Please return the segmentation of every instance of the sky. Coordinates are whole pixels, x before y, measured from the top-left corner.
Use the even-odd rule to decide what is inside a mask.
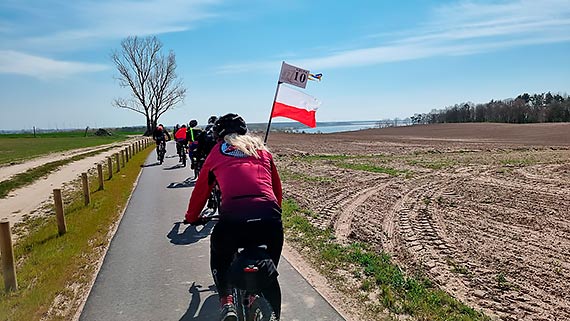
[[[324,75],[321,82],[310,82],[303,91],[321,101],[316,121],[372,120],[402,118],[463,102],[485,103],[492,99],[513,98],[522,93],[560,92],[570,94],[570,0],[507,0],[503,1],[387,0],[354,1],[304,0],[272,1],[250,0],[176,0],[172,1],[98,0],[1,0],[0,5],[0,130],[12,130],[38,128],[90,128],[144,125],[144,115],[112,106],[113,99],[130,97],[131,93],[116,80],[118,73],[110,57],[113,51],[120,49],[121,40],[129,36],[156,36],[163,43],[165,52],[171,50],[176,54],[177,72],[187,90],[186,99],[159,120],[168,125],[187,123],[191,118],[203,125],[209,116],[233,112],[242,115],[247,122],[267,122],[269,116],[282,61]],[[273,121],[289,121],[282,117]]]

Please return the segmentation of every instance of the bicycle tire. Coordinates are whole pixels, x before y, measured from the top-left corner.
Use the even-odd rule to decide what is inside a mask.
[[[163,163],[166,151],[166,146],[161,143],[160,148],[160,156],[159,163],[161,164]]]
[[[248,309],[246,319],[246,321],[276,321],[277,319],[270,304],[264,297],[258,296]]]
[[[194,166],[194,178],[197,179],[201,169],[202,165],[200,160],[198,159],[196,159]]]

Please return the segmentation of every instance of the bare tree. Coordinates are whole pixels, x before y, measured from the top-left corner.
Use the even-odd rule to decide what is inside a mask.
[[[119,73],[118,79],[122,87],[129,87],[133,95],[128,99],[118,98],[113,101],[114,106],[134,111],[145,116],[147,129],[145,135],[150,135],[158,123],[159,118],[167,111],[173,108],[185,98],[186,91],[176,73],[176,64],[175,53],[171,50],[166,57],[161,51],[163,45],[155,36],[142,38],[134,36],[124,39],[121,43],[121,50],[113,52],[111,57],[116,66]]]

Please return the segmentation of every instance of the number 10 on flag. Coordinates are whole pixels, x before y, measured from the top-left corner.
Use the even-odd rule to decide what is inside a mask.
[[[309,70],[307,70],[290,65],[282,61],[282,66],[280,75],[279,80],[280,83],[285,83],[293,85],[302,88],[306,88],[307,81],[309,77]]]

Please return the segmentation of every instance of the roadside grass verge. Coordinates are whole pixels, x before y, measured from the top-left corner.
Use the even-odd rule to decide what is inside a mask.
[[[12,293],[1,293],[0,298],[0,320],[71,320],[77,306],[74,302],[83,295],[93,276],[99,259],[108,245],[110,233],[121,214],[132,191],[134,183],[141,169],[141,165],[154,148],[150,147],[136,155],[110,180],[105,180],[105,190],[91,192],[91,205],[84,207],[82,198],[77,198],[72,203],[67,205],[65,210],[68,232],[58,237],[55,215],[39,218],[31,219],[25,223],[28,233],[20,238],[14,248],[19,290]],[[65,302],[63,311],[49,312],[56,297],[61,302]]]
[[[361,243],[355,243],[348,245],[342,245],[335,242],[333,231],[329,229],[323,230],[312,225],[306,218],[308,212],[303,210],[292,200],[286,200],[283,204],[283,220],[287,241],[300,250],[311,264],[347,295],[360,300],[367,308],[366,314],[372,317],[387,311],[392,317],[403,316],[410,316],[418,320],[491,320],[488,317],[463,304],[445,292],[437,288],[427,279],[420,276],[406,275],[399,267],[392,263],[389,255],[383,252],[379,253],[370,249],[368,245]],[[347,273],[352,276],[352,280],[347,277]]]
[[[128,139],[127,133],[117,133],[112,136],[97,136],[89,135],[85,138],[83,132],[62,132],[58,133],[54,133],[38,134],[35,138],[30,134],[6,134],[0,135],[0,165],[9,164],[15,162],[19,162],[50,153],[59,152],[82,148],[92,147],[122,141]]]
[[[115,147],[110,147],[99,150],[80,154],[69,158],[51,162],[45,164],[28,170],[25,172],[14,175],[12,178],[0,182],[0,199],[5,197],[12,191],[23,186],[30,184],[42,177],[47,175],[65,165],[69,163],[102,153]]]

